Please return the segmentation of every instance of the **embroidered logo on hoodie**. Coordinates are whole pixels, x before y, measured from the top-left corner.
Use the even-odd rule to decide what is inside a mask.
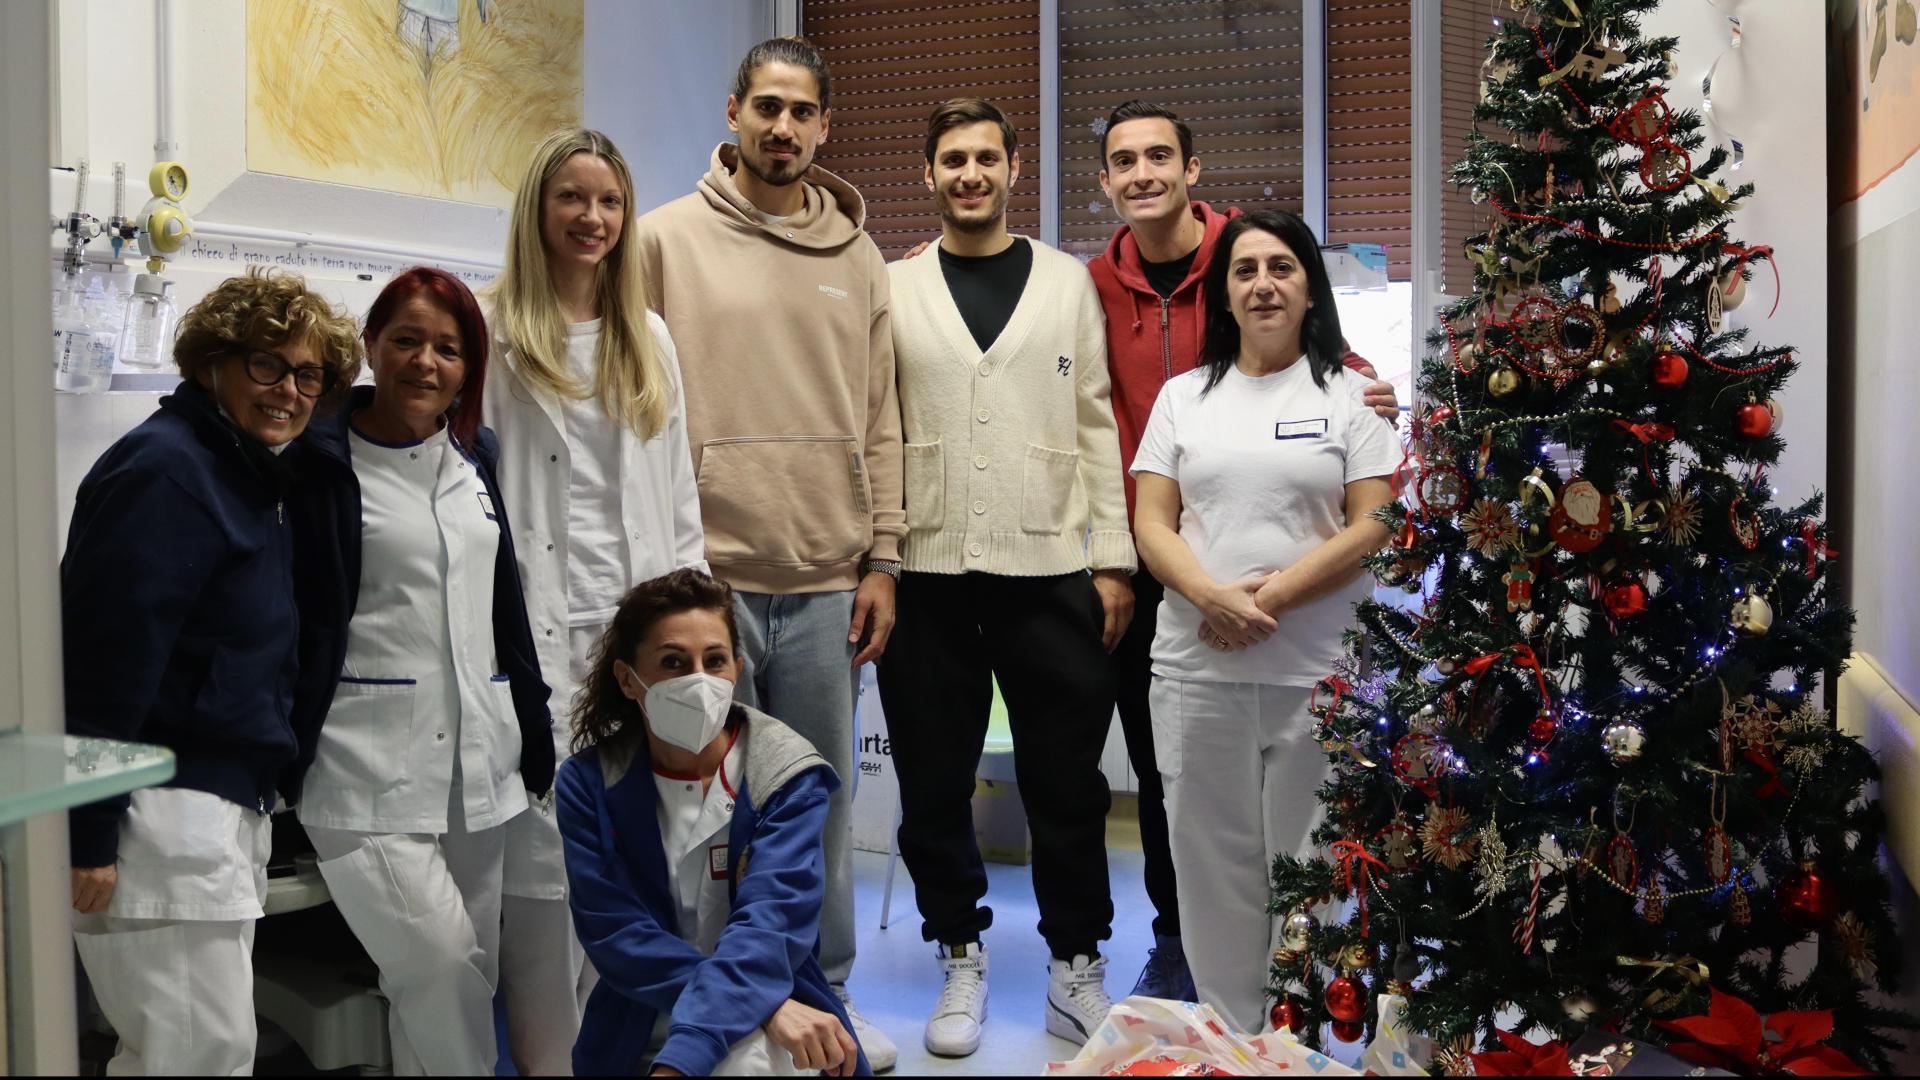
[[[850,297],[849,291],[832,286],[823,283],[818,285],[818,290],[823,293],[840,300],[845,300]]]

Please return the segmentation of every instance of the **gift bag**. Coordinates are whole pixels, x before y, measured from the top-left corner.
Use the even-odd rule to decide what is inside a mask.
[[[1357,1071],[1301,1045],[1290,1032],[1268,1032],[1251,1038],[1232,1031],[1209,1005],[1130,996],[1114,1005],[1106,1020],[1072,1061],[1048,1064],[1046,1076],[1244,1076],[1291,1075],[1358,1076]]]
[[[1406,998],[1393,994],[1381,994],[1377,1000],[1378,1021],[1374,1041],[1367,1046],[1360,1063],[1366,1074],[1386,1076],[1428,1076],[1426,1067],[1432,1058],[1432,1039],[1411,1031],[1405,1020]]]

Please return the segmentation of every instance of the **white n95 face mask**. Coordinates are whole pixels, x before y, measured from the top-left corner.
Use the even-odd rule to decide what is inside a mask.
[[[734,683],[708,673],[695,673],[658,681],[646,687],[644,710],[652,734],[666,743],[693,753],[701,752],[723,730],[732,706]]]

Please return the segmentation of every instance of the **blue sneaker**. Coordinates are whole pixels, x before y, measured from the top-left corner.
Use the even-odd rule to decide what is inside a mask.
[[[1197,990],[1187,965],[1181,940],[1178,936],[1155,935],[1156,944],[1149,954],[1149,958],[1132,991],[1132,995],[1190,1002],[1197,1001]]]

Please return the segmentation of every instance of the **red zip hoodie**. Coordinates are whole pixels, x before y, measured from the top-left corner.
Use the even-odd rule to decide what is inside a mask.
[[[1161,298],[1146,278],[1139,248],[1129,225],[1119,227],[1103,253],[1088,263],[1106,319],[1113,410],[1118,427],[1123,471],[1130,469],[1159,391],[1168,380],[1197,366],[1205,335],[1204,280],[1220,235],[1228,221],[1242,213],[1236,206],[1220,213],[1203,200],[1190,203],[1193,215],[1204,224],[1204,235],[1188,274],[1169,298]],[[1124,476],[1129,522],[1134,508],[1134,482],[1130,472]],[[1351,368],[1367,367],[1367,362],[1349,349],[1342,361]]]

